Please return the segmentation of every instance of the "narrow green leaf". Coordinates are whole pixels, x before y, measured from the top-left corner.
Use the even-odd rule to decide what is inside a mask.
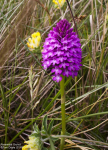
[[[3,87],[1,81],[0,83],[0,87],[2,99],[3,107],[7,110],[8,109],[7,106],[7,101],[5,96]],[[7,111],[4,110],[4,114],[5,124],[5,145],[7,142],[7,138],[8,124],[8,115]]]
[[[47,131],[47,114],[43,119],[42,125],[43,125],[45,130]]]
[[[38,127],[38,125],[36,125],[36,122],[33,127],[35,133],[39,133],[40,131]]]
[[[94,89],[78,97],[71,101],[74,102],[75,102],[81,99],[82,98],[89,96],[89,95],[94,93],[95,92],[96,92],[101,89],[105,87],[108,87],[108,82],[105,83],[101,85],[96,85]],[[54,113],[54,112],[59,110],[60,108],[61,110],[61,106],[55,109],[50,112],[49,113],[49,114]],[[64,105],[67,106],[71,104],[71,102],[68,102]],[[57,92],[56,96],[58,94]],[[54,96],[54,98],[55,98],[55,97]],[[51,100],[51,102],[52,102],[52,101]]]
[[[54,120],[51,120],[49,125],[48,128],[48,134],[51,135],[51,131],[53,126]]]

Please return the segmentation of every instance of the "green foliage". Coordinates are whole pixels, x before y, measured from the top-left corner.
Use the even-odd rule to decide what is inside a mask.
[[[41,132],[39,129],[37,124],[36,126],[36,122],[33,127],[34,130],[30,136],[35,136],[35,137],[40,139],[41,142],[48,140],[49,140],[51,147],[52,148],[48,148],[54,150],[55,149],[53,143],[54,142],[56,141],[54,140],[58,138],[51,137],[51,133],[54,121],[52,120],[51,120],[49,125],[47,129],[47,115],[43,118]],[[42,150],[45,150],[46,149],[43,145],[42,148]]]
[[[51,135],[51,131],[54,123],[54,120],[51,120],[48,127],[48,134]]]
[[[43,119],[42,126],[42,130],[46,132],[47,134],[47,114]]]

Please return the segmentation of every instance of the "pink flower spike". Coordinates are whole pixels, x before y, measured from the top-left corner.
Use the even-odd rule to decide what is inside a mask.
[[[53,80],[57,82],[58,82],[62,79],[61,75],[63,75],[67,77],[72,76],[73,78],[77,75],[79,70],[80,70],[82,55],[82,51],[81,47],[80,40],[75,32],[73,32],[73,28],[71,28],[71,24],[65,19],[61,20],[60,20],[53,29],[49,32],[48,36],[45,40],[43,47],[44,47],[45,51],[43,49],[42,56],[43,60],[42,61],[44,68],[46,68],[52,72]]]

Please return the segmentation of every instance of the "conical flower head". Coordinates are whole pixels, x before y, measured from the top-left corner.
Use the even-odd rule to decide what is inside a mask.
[[[70,28],[71,24],[65,19],[60,21],[59,21],[56,26],[57,27],[53,27],[53,28],[48,35],[48,39],[47,37],[43,46],[43,51],[42,53],[43,61],[42,61],[44,69],[50,69],[50,72],[51,70],[53,76],[53,80],[57,82],[61,81],[62,79],[61,75],[69,77],[70,76],[74,77],[77,76],[79,70],[81,65],[81,62],[82,54],[80,40],[75,32],[73,32],[73,28]]]

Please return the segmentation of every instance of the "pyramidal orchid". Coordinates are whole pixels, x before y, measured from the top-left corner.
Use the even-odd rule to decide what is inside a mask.
[[[52,72],[53,80],[57,82],[61,81],[62,79],[62,75],[67,77],[72,76],[73,78],[77,75],[81,65],[81,62],[82,54],[80,40],[76,34],[77,33],[73,32],[73,28],[70,28],[71,24],[65,19],[60,21],[59,21],[56,26],[57,27],[53,27],[53,30],[51,30],[47,37],[43,46],[43,51],[42,53],[43,61],[42,61],[44,69],[48,69]]]
[[[65,77],[67,77],[72,76],[74,79],[75,75],[76,77],[81,66],[82,52],[81,47],[80,40],[75,32],[73,32],[73,28],[71,28],[71,24],[65,19],[62,19],[64,20],[60,20],[57,24],[56,27],[53,27],[53,30],[50,31],[47,37],[43,46],[42,58],[43,58],[42,62],[43,68],[51,71],[53,77],[52,78],[54,81],[59,82],[60,82],[61,100],[61,105],[62,123],[62,128],[61,135],[65,135],[66,130],[65,111],[65,91],[64,87]],[[64,148],[65,139],[63,138],[61,138],[60,150],[63,150]]]

